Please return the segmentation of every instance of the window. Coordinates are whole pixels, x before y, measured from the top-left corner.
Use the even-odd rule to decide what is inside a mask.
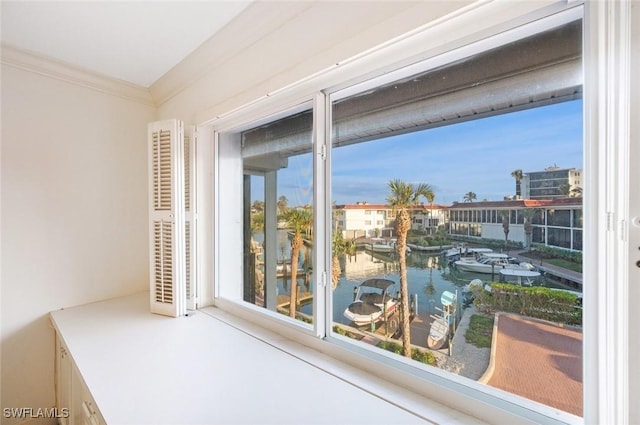
[[[411,144],[411,148],[414,155],[412,160],[417,161],[425,159],[419,155],[422,154],[422,145],[427,145],[432,143],[429,153],[432,157],[443,158],[447,158],[443,149],[458,142],[458,147],[467,147],[468,145],[462,146],[460,141],[468,139],[459,138],[454,140],[445,140],[444,137],[434,142],[435,136],[441,136],[445,129],[454,125],[462,127],[469,126],[473,131],[469,132],[475,137],[478,132],[478,127],[482,121],[481,118],[490,120],[508,116],[506,112],[516,110],[513,114],[525,114],[552,110],[557,111],[556,107],[574,107],[572,119],[564,123],[577,123],[576,127],[582,127],[581,123],[582,109],[581,105],[582,89],[581,52],[573,56],[569,53],[563,60],[554,62],[553,60],[544,66],[539,63],[534,66],[534,72],[543,70],[552,71],[558,71],[558,73],[551,72],[546,75],[550,78],[542,82],[547,83],[552,83],[556,77],[562,76],[567,78],[558,78],[559,84],[556,86],[541,84],[533,79],[522,78],[523,86],[518,86],[523,89],[518,91],[526,96],[520,99],[514,99],[513,103],[506,98],[506,102],[499,104],[497,109],[492,110],[491,107],[487,110],[481,107],[482,105],[476,105],[472,101],[476,99],[475,95],[482,91],[482,84],[478,86],[478,76],[474,74],[475,70],[482,70],[487,71],[491,67],[485,67],[471,66],[476,60],[481,61],[490,56],[482,56],[486,54],[496,53],[500,48],[496,46],[496,51],[492,46],[482,45],[485,47],[475,50],[471,49],[470,54],[467,55],[465,49],[451,53],[447,50],[448,54],[443,56],[446,60],[440,58],[437,54],[429,57],[425,64],[416,62],[408,59],[403,64],[411,63],[415,64],[399,70],[403,72],[390,71],[389,63],[384,64],[387,66],[381,74],[381,78],[362,82],[362,84],[353,86],[349,85],[351,81],[358,80],[358,75],[353,74],[341,81],[333,80],[329,86],[322,94],[329,96],[328,103],[324,103],[329,109],[321,111],[324,116],[318,116],[314,115],[313,119],[318,121],[312,127],[315,129],[320,128],[325,130],[329,133],[326,138],[313,138],[312,147],[317,150],[322,144],[322,140],[331,140],[327,147],[327,156],[330,165],[326,168],[322,167],[318,167],[318,163],[311,161],[314,165],[314,185],[312,190],[315,192],[320,192],[320,199],[325,194],[330,195],[319,203],[315,197],[313,200],[312,207],[314,214],[314,233],[320,232],[322,236],[314,239],[314,247],[312,251],[312,256],[316,259],[323,256],[329,257],[332,252],[331,242],[334,231],[334,226],[330,226],[331,221],[329,209],[322,205],[323,201],[329,206],[334,200],[338,204],[342,204],[339,200],[341,196],[357,192],[359,188],[363,190],[373,187],[376,180],[380,181],[381,168],[373,166],[381,162],[372,163],[373,155],[370,151],[366,157],[370,161],[355,162],[347,169],[345,159],[349,150],[356,151],[360,147],[371,148],[383,147],[384,143],[389,142],[393,143],[392,148],[386,153],[396,153],[401,151],[402,143],[402,137],[409,137],[420,131],[422,135],[428,135],[434,139],[423,139],[418,143]],[[477,385],[471,385],[459,384],[461,381],[457,379],[450,382],[443,378],[441,374],[432,374],[430,367],[412,363],[400,358],[396,358],[398,367],[404,371],[411,371],[412,375],[403,373],[403,377],[406,375],[408,380],[412,380],[413,376],[417,377],[417,381],[412,381],[412,384],[406,384],[416,391],[428,391],[432,386],[428,384],[435,381],[442,382],[442,380],[447,381],[443,386],[448,389],[459,385],[460,387],[465,386],[465,390],[460,390],[459,393],[472,394],[480,394],[475,399],[491,400],[486,405],[498,405],[503,406],[508,405],[506,410],[511,411],[516,411],[520,414],[526,416],[530,414],[541,421],[554,421],[553,417],[559,420],[566,420],[561,414],[557,415],[555,410],[551,412],[542,408],[541,412],[538,405],[527,404],[526,400],[522,400],[511,397],[506,397],[507,401],[503,401],[503,393],[493,391],[488,387],[479,391]],[[546,222],[546,210],[542,206],[533,218],[533,231],[532,238],[539,243],[546,244],[549,238],[562,244],[569,240],[572,247],[576,247],[583,244],[587,250],[591,250],[591,259],[594,252],[602,252],[602,249],[594,245],[595,238],[592,236],[595,229],[594,223],[600,223],[600,218],[592,216],[590,212],[594,210],[594,206],[596,201],[592,201],[590,208],[586,208],[584,216],[579,218],[584,220],[584,230],[576,224],[568,228],[562,227],[556,228],[569,230],[570,234],[559,234],[549,235],[549,228]],[[469,235],[469,228],[466,226],[458,226],[454,219],[457,218],[461,221],[463,217],[462,211],[455,211],[454,200],[460,199],[462,195],[470,190],[478,193],[478,198],[482,199],[486,197],[488,201],[502,201],[503,197],[508,195],[512,195],[513,180],[510,181],[509,188],[497,193],[485,196],[475,187],[466,187],[459,193],[446,192],[445,186],[441,186],[432,182],[428,178],[431,174],[427,176],[423,174],[415,181],[421,181],[425,180],[429,183],[433,184],[432,189],[436,188],[436,203],[452,207],[452,211],[447,211],[442,215],[446,222],[442,224],[444,229],[449,229],[452,234],[460,233],[463,235]],[[230,188],[228,189],[225,182],[224,190],[219,191],[224,193],[218,194],[221,198],[216,202],[225,202],[224,206],[225,211],[220,210],[221,217],[216,218],[219,223],[224,223],[224,226],[219,224],[217,228],[223,235],[217,237],[225,242],[224,251],[238,251],[235,245],[234,236],[245,234],[241,231],[234,230],[233,216],[227,209],[237,208],[236,205],[245,205],[245,201],[241,199],[240,200],[233,198],[239,194],[243,195],[244,189],[243,182],[247,181],[240,178],[233,181]],[[336,292],[342,287],[340,282],[335,291],[327,290],[326,294],[331,297],[324,303],[319,300],[322,294],[318,293],[313,294],[315,306],[319,305],[321,308],[314,308],[313,315],[314,326],[324,325],[324,330],[318,330],[318,336],[327,337],[322,341],[330,345],[337,344],[343,344],[347,339],[338,334],[342,331],[332,332],[333,325],[337,324],[334,317],[344,312],[344,309],[341,311],[336,302]],[[557,34],[561,34],[556,41],[571,40],[567,44],[559,43],[560,44],[552,43],[548,45],[561,46],[568,48],[565,53],[571,52],[571,47],[576,45],[581,46],[581,21],[572,19],[562,18],[562,26],[552,25],[539,27],[534,31],[528,33],[533,36],[533,40],[528,37],[523,38],[520,36],[514,37],[515,43],[522,42],[526,44],[530,42],[535,44],[536,40],[540,40],[547,36],[553,37],[554,29],[558,30]],[[428,107],[428,97],[421,97],[423,93],[419,90],[412,89],[420,86],[422,80],[434,82],[437,81],[442,84],[454,84],[457,80],[455,78],[439,79],[436,76],[446,74],[456,69],[456,65],[461,70],[467,69],[472,84],[466,85],[463,84],[459,87],[446,87],[442,90],[432,94],[434,98],[437,96],[445,96],[459,90],[461,94],[456,101],[455,96],[450,97],[451,103],[442,102],[448,98],[438,97],[438,101],[431,104],[437,106]],[[382,231],[382,236],[385,242],[389,242],[389,246],[382,246],[376,247],[379,251],[369,257],[370,261],[366,264],[378,268],[382,267],[387,269],[388,275],[397,274],[396,265],[383,260],[376,261],[375,259],[384,258],[380,255],[387,255],[381,251],[393,252],[393,240],[397,235],[394,228],[397,222],[404,217],[393,209],[388,216],[389,221]],[[221,134],[220,139],[220,160],[216,163],[219,168],[218,173],[223,176],[230,175],[236,176],[238,173],[232,167],[237,168],[238,163],[233,161],[235,157],[241,155],[241,136],[232,141],[234,134]],[[482,236],[490,239],[499,240],[504,237],[500,212],[502,212],[503,208],[491,205],[487,214],[487,220],[491,226],[482,226]],[[238,279],[231,273],[224,274],[224,279],[217,278],[217,281],[225,280],[221,283],[217,282],[220,286],[218,297],[222,305],[227,299],[236,300],[243,300],[242,290],[232,290],[234,284],[242,288],[242,284],[237,285],[237,282],[243,282],[243,275]],[[368,347],[364,350],[362,348],[363,342],[358,343],[354,341],[345,343],[349,345],[350,343],[361,356],[364,351],[364,355],[376,359],[384,358],[384,361],[380,362],[380,367],[384,368],[389,367],[394,368],[396,364],[390,359],[389,355],[380,348]],[[345,215],[344,223],[345,229],[343,236],[346,242],[352,242],[367,235],[371,237],[371,233],[365,232],[363,228],[358,228],[349,229],[349,225],[353,221],[351,215]],[[221,266],[225,271],[238,269],[242,270],[242,260],[234,260],[230,254],[228,255],[219,249],[217,264]],[[339,183],[339,177],[347,177],[355,168],[361,168],[371,170],[369,174],[370,178],[365,181],[361,181],[351,178],[352,185],[344,185]],[[321,272],[326,270],[328,277],[326,282],[330,281],[330,269],[331,261],[328,259],[326,267],[318,261],[313,262],[313,267],[311,279],[322,283]],[[423,292],[418,294],[417,311],[430,305],[428,300],[425,305],[423,298],[431,296],[427,291],[427,287]],[[465,180],[472,182],[479,181],[481,176],[485,173],[473,173],[469,176],[467,167],[464,167]],[[516,144],[520,147],[525,147],[527,146],[535,148],[535,153],[538,154],[545,150],[539,148],[538,142],[529,141],[526,143]],[[482,80],[491,83],[493,88],[500,89],[501,85],[507,77],[502,78],[490,79]],[[347,270],[348,266],[345,263],[340,279],[345,279],[349,281],[353,271],[352,269]],[[460,99],[464,99],[471,107],[462,114],[456,108],[460,104]],[[358,124],[367,124],[360,126],[349,126],[349,117],[361,117],[364,121]],[[437,301],[437,294],[443,289],[434,281],[433,287],[436,289],[433,293],[434,303],[434,308]],[[549,89],[548,97],[543,96],[531,95],[538,87],[542,91]],[[442,172],[443,175],[448,175],[451,179],[455,175],[459,175],[459,169],[450,169],[446,172]],[[504,147],[504,139],[501,137],[494,138],[499,142],[497,149],[491,152],[500,152]],[[373,204],[375,199],[367,194],[366,198],[362,196],[351,203],[358,204],[362,199],[366,199]],[[357,211],[362,211],[362,209],[356,209],[355,220],[363,223],[364,214]],[[511,226],[509,234],[510,241],[516,236],[518,230],[516,226]],[[447,194],[448,200],[444,201],[438,201],[438,189]],[[372,117],[372,111],[367,107],[378,102],[377,116]],[[586,175],[598,182],[602,180],[603,176],[599,174],[594,177],[589,173],[593,170],[588,169]],[[259,180],[267,177],[260,177],[260,173],[256,173],[252,170],[247,170],[251,179],[255,177]],[[588,181],[585,184],[585,190],[594,190],[594,181]],[[512,163],[509,161],[503,161],[510,166],[506,172],[507,180],[514,167],[511,167]],[[515,64],[515,62],[509,61],[496,61],[496,63],[506,66]],[[409,261],[408,267],[418,268],[419,261]],[[587,142],[587,148],[592,144],[600,146],[597,141],[592,140]],[[513,49],[516,53],[520,51],[527,52],[519,45]],[[439,269],[437,267],[428,269],[433,271],[433,275],[437,275]],[[540,58],[540,55],[527,55],[523,53],[525,57]],[[399,123],[393,120],[397,118],[401,120],[407,118],[406,122]],[[407,179],[414,177],[409,174],[408,176],[402,175],[397,177]],[[363,265],[359,257],[353,264]],[[330,117],[331,126],[327,125],[326,115]],[[463,153],[469,157],[474,157],[468,150]],[[424,102],[425,107],[421,109],[415,107],[420,104]],[[406,171],[406,167],[397,167],[397,171]],[[566,74],[562,71],[573,70],[578,72]],[[591,264],[587,264],[593,271],[598,267]],[[598,365],[603,365],[602,360],[599,356],[597,360]],[[261,310],[266,310],[269,314],[269,308],[261,309],[259,306],[255,311]],[[382,180],[384,186],[388,181],[387,177]],[[588,318],[592,326],[595,322],[594,319]],[[435,86],[435,84],[422,83],[425,86]],[[393,323],[391,323],[388,331],[393,331]],[[585,317],[589,317],[589,311],[585,310]],[[590,154],[591,161],[594,157],[593,150]],[[355,282],[351,280],[351,292]],[[417,250],[412,248],[411,257]],[[593,350],[596,348],[592,342],[590,346]],[[323,172],[330,172],[330,175],[322,175]],[[525,80],[528,80],[533,84],[527,85]],[[240,209],[240,213],[244,214],[246,206],[245,209]],[[501,46],[511,46],[507,42]],[[505,75],[514,76],[507,71]],[[425,279],[426,285],[429,286],[429,281]],[[323,230],[327,230],[326,234],[322,235]],[[251,183],[251,185],[258,185],[261,183]],[[591,394],[590,400],[596,398]],[[527,135],[526,133],[520,133],[520,136]],[[368,76],[375,74],[373,70]],[[379,128],[371,127],[379,124]],[[359,130],[363,130],[361,134],[357,134]],[[227,241],[232,249],[228,249]],[[385,159],[389,162],[390,155]],[[580,13],[571,15],[577,17]],[[464,71],[458,75],[464,76]],[[498,89],[494,94],[500,94]],[[544,168],[548,163],[538,168]],[[602,173],[601,169],[594,171]],[[248,306],[251,303],[243,301]],[[507,134],[502,130],[501,135]],[[453,105],[453,109],[446,108]],[[432,114],[439,114],[438,118]],[[268,197],[269,196],[265,196],[265,204]],[[350,115],[350,108],[353,113],[353,115]],[[417,113],[411,116],[412,111]],[[349,294],[352,300],[353,293]],[[573,216],[571,222],[576,220]],[[577,6],[574,10],[581,9]],[[539,34],[542,38],[536,38]],[[402,105],[407,107],[403,110]],[[252,304],[252,313],[254,313],[253,306]],[[228,194],[226,191],[234,192]],[[436,172],[433,169],[429,172]],[[479,186],[481,183],[474,183]],[[380,202],[385,203],[386,199]],[[412,99],[411,95],[416,95]],[[389,101],[389,105],[384,103]],[[241,165],[240,170],[244,170]],[[283,321],[287,321],[286,316]],[[437,379],[432,377],[437,375]],[[566,7],[575,7],[574,5]],[[366,72],[371,71],[368,68]],[[261,111],[258,107],[256,110]],[[573,34],[573,38],[569,34]],[[247,128],[255,128],[251,126]],[[486,150],[487,146],[483,146]],[[590,192],[589,196],[593,196]],[[451,216],[451,220],[447,219]],[[579,143],[580,138],[577,138]],[[562,115],[555,115],[559,117]],[[525,406],[520,408],[521,405]]]
[[[370,265],[353,272],[339,274],[332,292],[332,328],[337,336],[370,341],[372,351],[390,349],[414,360],[416,369],[428,370],[448,361],[448,336],[464,314],[462,295],[465,285],[476,278],[490,285],[495,268],[476,268],[488,274],[473,274],[433,252],[419,249],[434,240],[409,225],[417,220],[414,205],[441,199],[455,199],[469,193],[498,205],[488,212],[467,208],[451,210],[450,237],[445,243],[467,242],[480,238],[525,243],[524,216],[506,197],[511,195],[513,169],[540,169],[541,165],[560,157],[576,169],[582,166],[581,20],[573,21],[486,51],[414,73],[398,71],[396,80],[388,76],[361,84],[361,88],[347,88],[330,96],[332,120],[331,179],[332,202],[349,205],[365,197],[374,204],[385,203],[397,213],[392,236],[376,243],[354,239],[356,263]],[[569,209],[549,209],[547,227],[531,229],[533,241],[559,248],[574,248]],[[517,385],[509,387],[507,391],[582,416],[582,390],[566,375],[557,385],[571,389],[570,403],[560,404],[550,388],[540,387],[538,394],[528,393]],[[567,169],[541,172],[531,188],[551,189],[547,202],[555,196],[560,180],[567,181]],[[567,324],[581,320],[577,309],[570,305]],[[582,361],[582,351],[562,354]],[[458,374],[474,380],[480,378],[463,369]],[[560,289],[562,277],[547,279]],[[568,337],[581,340],[581,332]],[[554,134],[539,131],[553,127]],[[459,295],[453,303],[446,297]],[[478,223],[486,221],[493,223],[490,227]]]
[[[242,300],[307,323],[313,322],[313,240],[313,173],[311,128],[312,124],[312,110],[306,109],[287,116],[252,127],[240,133],[240,138],[244,175],[243,191],[244,195],[244,272]]]

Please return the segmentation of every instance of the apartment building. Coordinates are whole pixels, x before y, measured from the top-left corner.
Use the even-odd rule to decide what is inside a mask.
[[[542,171],[526,172],[523,176],[521,183],[523,199],[542,199],[557,198],[567,196],[581,196],[583,187],[584,178],[582,169],[572,168],[563,169],[559,167],[549,167]]]

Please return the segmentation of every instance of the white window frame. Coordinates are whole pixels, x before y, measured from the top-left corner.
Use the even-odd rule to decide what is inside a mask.
[[[552,2],[534,5],[519,3],[506,8],[499,2],[473,5],[426,27],[335,66],[261,98],[243,107],[218,117],[202,117],[200,127],[212,130],[214,142],[213,153],[216,162],[214,182],[213,210],[218,212],[220,185],[218,138],[224,133],[258,117],[273,114],[313,97],[316,105],[322,104],[323,95],[318,92],[334,93],[346,87],[357,87],[353,81],[364,80],[374,69],[377,74],[405,65],[430,57],[436,62],[449,63],[457,49],[475,41],[478,48],[504,35],[504,29],[519,30],[519,25],[558,12],[584,7],[584,69],[585,171],[585,227],[590,229],[584,239],[585,274],[600,282],[600,286],[585,287],[585,307],[589,313],[585,319],[584,348],[584,418],[588,423],[624,423],[629,411],[628,378],[628,346],[629,316],[627,300],[629,279],[629,247],[625,224],[629,222],[629,169],[624,165],[629,152],[629,64],[630,5],[626,2]],[[316,327],[313,332],[306,332],[278,318],[267,318],[241,303],[224,299],[219,288],[234,282],[219,273],[221,240],[226,239],[216,212],[213,234],[215,300],[218,306],[302,342],[311,347],[397,383],[423,396],[493,422],[507,422],[524,419],[540,423],[572,422],[571,418],[555,414],[555,408],[545,412],[533,409],[521,401],[493,393],[491,388],[477,386],[453,375],[437,370],[430,370],[428,379],[415,375],[415,366],[412,362],[350,344],[329,335],[326,328]],[[326,224],[316,222],[315,230],[330,242],[331,214],[327,194],[317,193],[324,200],[315,205],[316,211],[324,207]],[[330,165],[319,163],[315,182],[322,181],[323,187],[329,187]],[[314,150],[321,138],[330,133],[328,128],[315,125],[314,130]],[[326,256],[330,247],[317,248],[316,257]],[[321,113],[326,117],[329,110],[327,99]],[[444,42],[438,40],[450,40],[450,33],[458,34],[457,40]],[[329,301],[324,316],[331,317]],[[324,257],[324,271],[330,262]],[[340,92],[346,98],[349,89]],[[395,79],[389,71],[389,81]]]

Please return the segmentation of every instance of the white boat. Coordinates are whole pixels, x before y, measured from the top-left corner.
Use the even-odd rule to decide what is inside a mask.
[[[442,348],[448,340],[451,325],[456,312],[457,300],[457,294],[448,291],[444,291],[441,297],[442,309],[437,309],[441,311],[441,315],[432,315],[430,316],[433,320],[431,324],[429,334],[427,338],[427,344],[428,348],[436,350]]]
[[[429,334],[427,338],[427,344],[428,348],[436,350],[442,348],[447,341],[449,332],[449,326],[446,322],[444,318],[441,316],[432,315],[433,322],[431,324],[430,330]]]
[[[370,250],[374,252],[384,253],[388,253],[394,251],[395,251],[395,245],[393,242],[389,242],[379,238],[372,238],[371,243],[367,243],[365,247]]]
[[[472,259],[476,259],[482,255],[494,252],[489,248],[481,248],[483,247],[476,248],[468,247],[463,243],[462,243],[455,246],[444,251],[443,255],[447,262],[451,263],[455,261],[467,258]]]
[[[499,270],[500,276],[500,282],[507,283],[511,283],[516,284],[522,286],[533,286],[534,280],[541,276],[540,272],[529,270],[525,270],[505,268]]]
[[[517,264],[512,262],[511,258],[508,255],[499,253],[485,253],[478,259],[461,259],[454,262],[455,265],[458,270],[462,271],[478,273],[496,273],[503,269],[531,270],[535,267],[529,263],[523,262]]]
[[[357,287],[354,302],[349,305],[344,312],[343,316],[358,326],[371,325],[387,318],[396,311],[398,304],[398,300],[391,295],[390,290],[395,283],[387,279],[373,278],[365,281]]]
[[[395,252],[397,248],[396,241],[394,240],[389,241],[385,241],[380,239],[376,241],[375,238],[372,243],[366,244],[366,248],[374,252],[383,253],[388,253]],[[411,249],[408,244],[406,247],[406,253],[410,253]]]

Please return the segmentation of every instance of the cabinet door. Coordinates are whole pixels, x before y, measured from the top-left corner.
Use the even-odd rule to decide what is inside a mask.
[[[95,402],[80,375],[77,369],[73,366],[72,373],[72,398],[71,415],[72,421],[70,425],[105,425],[106,423],[99,411]]]
[[[60,425],[69,425],[69,419],[68,415],[70,407],[72,394],[71,373],[72,373],[71,360],[68,351],[61,341],[59,336],[56,333],[56,406],[60,415],[59,420]]]

